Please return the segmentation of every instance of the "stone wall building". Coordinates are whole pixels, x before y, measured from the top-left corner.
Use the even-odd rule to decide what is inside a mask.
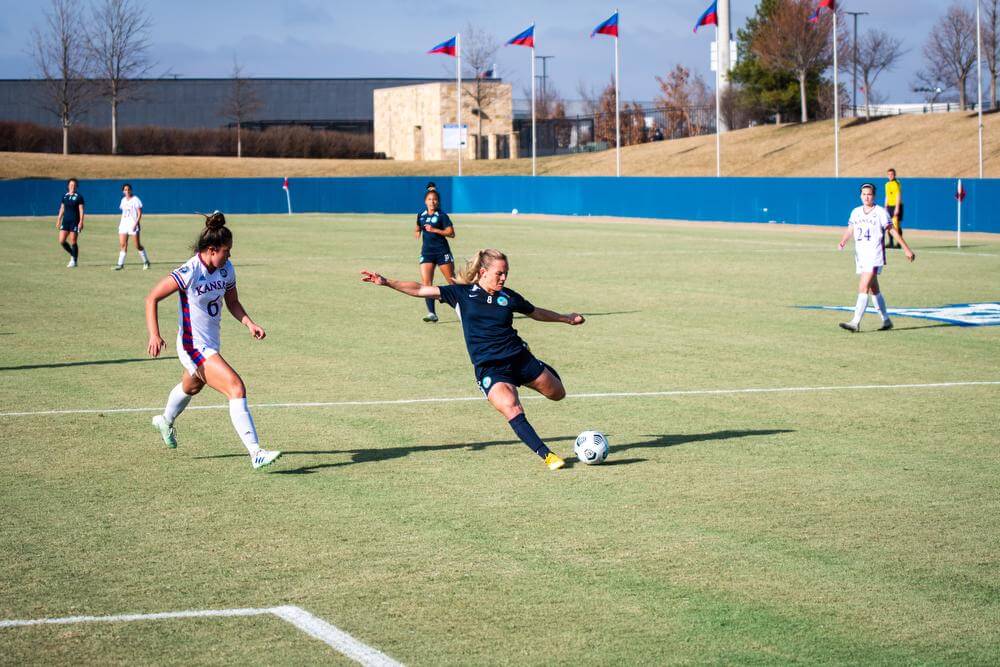
[[[408,161],[457,159],[457,149],[444,149],[444,125],[457,123],[456,82],[438,82],[374,90],[374,151],[384,153],[388,158]],[[512,85],[495,80],[482,79],[463,82],[462,124],[467,127],[467,143],[462,159],[503,159],[518,157],[517,138],[513,129]]]

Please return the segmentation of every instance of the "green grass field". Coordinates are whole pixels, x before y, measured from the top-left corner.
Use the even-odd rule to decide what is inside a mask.
[[[223,320],[223,354],[246,380],[256,421],[264,445],[286,453],[272,468],[254,472],[216,393],[201,393],[177,422],[181,447],[168,451],[148,423],[182,373],[173,351],[176,301],[164,302],[159,316],[169,350],[163,359],[147,359],[142,300],[152,284],[185,259],[200,225],[196,217],[149,216],[143,230],[154,270],[141,272],[132,249],[126,271],[114,274],[116,220],[91,216],[81,244],[81,268],[68,271],[51,220],[0,220],[0,620],[297,605],[405,664],[921,663],[996,664],[1000,661],[1000,423],[1000,384],[697,394],[693,390],[1000,382],[1000,329],[897,318],[892,332],[876,332],[877,316],[869,314],[857,336],[836,328],[846,314],[795,306],[854,304],[854,257],[835,251],[839,230],[456,215],[456,254],[496,245],[512,256],[510,285],[541,306],[589,315],[583,328],[518,320],[519,333],[563,376],[571,396],[561,403],[526,400],[528,417],[556,452],[571,458],[573,437],[586,428],[603,430],[613,443],[607,465],[547,471],[484,400],[394,403],[397,399],[474,398],[478,393],[454,314],[442,306],[440,324],[423,324],[421,301],[358,282],[361,267],[413,280],[417,253],[409,216],[232,216],[240,299],[269,336],[254,342],[233,319]],[[346,664],[343,656],[274,617],[251,617],[0,628],[0,663],[131,663]],[[1000,296],[1000,239],[983,237],[957,253],[940,236],[913,234],[914,265],[894,251],[882,283],[890,307],[994,301]],[[25,415],[13,413],[91,409],[99,411]]]

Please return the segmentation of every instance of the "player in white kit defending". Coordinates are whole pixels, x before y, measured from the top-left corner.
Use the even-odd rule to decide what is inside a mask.
[[[875,195],[875,185],[866,182],[861,188],[861,196],[862,206],[856,207],[852,212],[846,229],[839,244],[839,250],[843,249],[849,239],[853,236],[855,243],[856,272],[860,277],[854,316],[849,322],[839,323],[840,328],[853,332],[857,332],[868,303],[869,294],[882,319],[880,330],[887,330],[893,327],[887,313],[885,301],[879,287],[878,277],[886,263],[884,236],[886,230],[902,247],[908,260],[912,262],[916,256],[894,227],[886,209],[874,203]]]
[[[123,185],[123,197],[120,203],[120,208],[122,215],[118,231],[120,251],[117,263],[113,270],[123,270],[127,251],[128,236],[133,236],[136,248],[143,262],[143,270],[148,270],[150,266],[149,259],[145,249],[140,240],[141,226],[141,221],[143,214],[143,205],[138,196],[133,195],[133,190],[131,185],[127,183]]]
[[[158,302],[176,292],[179,296],[179,326],[177,340],[177,354],[185,370],[180,383],[170,391],[164,413],[153,418],[152,422],[168,447],[175,448],[177,444],[174,422],[190,401],[206,384],[227,396],[232,424],[249,453],[254,470],[267,465],[280,457],[281,452],[262,449],[259,445],[255,425],[248,409],[245,386],[241,378],[220,354],[220,322],[223,303],[233,316],[247,327],[253,337],[259,341],[265,337],[265,331],[251,319],[239,301],[234,268],[229,258],[233,242],[232,232],[226,227],[224,215],[217,211],[206,217],[206,225],[195,246],[196,254],[153,287],[146,299],[146,320],[149,336],[148,353],[156,358],[166,345],[159,333],[157,309]]]

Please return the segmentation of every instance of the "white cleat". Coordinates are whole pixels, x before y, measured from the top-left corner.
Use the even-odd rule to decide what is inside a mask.
[[[143,265],[142,270],[149,270],[150,268],[150,264],[149,262],[145,262]]]
[[[439,319],[437,315],[433,313],[428,312],[423,318],[423,322],[435,323],[439,321]]]
[[[262,449],[258,449],[251,457],[253,469],[255,470],[268,465],[272,463],[281,456],[282,452]]]
[[[167,447],[172,449],[177,447],[176,432],[173,426],[167,422],[163,415],[157,415],[152,418],[152,424],[159,432],[163,440]]]
[[[77,267],[77,263],[75,259],[71,259],[66,266],[68,267],[66,268],[73,268]]]

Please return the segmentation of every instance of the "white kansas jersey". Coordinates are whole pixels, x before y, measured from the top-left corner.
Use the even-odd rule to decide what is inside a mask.
[[[212,272],[202,263],[199,256],[195,255],[183,265],[170,273],[179,288],[180,307],[179,312],[179,335],[183,348],[197,365],[201,364],[199,350],[206,348],[218,350],[220,346],[220,329],[221,313],[225,306],[224,294],[236,286],[235,270],[228,260],[224,266]]]
[[[139,216],[139,210],[143,207],[141,200],[136,196],[129,198],[123,197],[120,203],[120,209],[122,212],[121,223],[128,223],[134,226]]]
[[[876,204],[866,212],[863,206],[858,206],[852,211],[849,222],[854,237],[856,262],[858,267],[879,267],[885,265],[884,230],[891,226],[891,219],[886,209]]]

